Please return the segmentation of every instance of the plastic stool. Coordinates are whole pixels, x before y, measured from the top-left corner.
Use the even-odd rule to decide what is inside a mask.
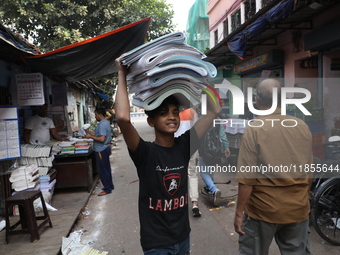
[[[45,204],[44,199],[40,190],[33,191],[23,191],[16,194],[10,197],[5,200],[5,206],[6,228],[6,241],[7,245],[9,242],[8,238],[10,234],[23,233],[29,233],[31,238],[31,242],[39,240],[40,236],[38,230],[44,225],[49,222],[50,227],[53,227]],[[14,205],[18,205],[19,209],[20,216],[20,220],[12,226],[10,224],[8,210]],[[36,217],[33,202],[40,197],[42,203],[43,211],[44,215]],[[22,228],[21,230],[14,230],[20,223]],[[38,226],[37,220],[44,220]]]

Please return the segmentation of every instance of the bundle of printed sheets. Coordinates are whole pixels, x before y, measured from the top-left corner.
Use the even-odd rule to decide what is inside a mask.
[[[121,64],[128,66],[128,71],[127,82],[129,89],[129,93],[134,93],[132,104],[145,110],[152,110],[158,107],[166,97],[172,95],[177,98],[181,106],[186,108],[199,105],[202,89],[207,89],[208,79],[216,77],[217,71],[215,66],[208,62],[202,61],[206,56],[197,49],[185,43],[185,35],[181,32],[175,32],[151,41],[128,52],[121,58]]]

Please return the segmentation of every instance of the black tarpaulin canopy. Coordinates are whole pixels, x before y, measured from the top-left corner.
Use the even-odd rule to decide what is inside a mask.
[[[73,44],[39,55],[27,56],[22,57],[25,63],[32,68],[32,71],[39,72],[47,76],[49,76],[61,81],[72,82],[84,80],[103,76],[115,72],[115,59],[124,53],[139,46],[145,42],[146,35],[149,25],[150,17],[138,21],[130,24],[101,35]]]

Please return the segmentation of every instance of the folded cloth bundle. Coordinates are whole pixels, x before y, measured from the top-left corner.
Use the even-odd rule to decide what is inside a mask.
[[[177,98],[181,106],[186,107],[191,107],[200,103],[201,90],[206,88],[207,79],[215,77],[217,73],[215,66],[208,62],[201,60],[206,56],[195,48],[185,44],[185,35],[181,32],[177,32],[159,38],[143,45],[127,53],[121,59],[121,64],[129,67],[129,73],[127,77],[127,83],[130,93],[135,93],[132,102],[133,105],[143,108],[146,110],[152,110],[158,107],[168,96],[173,95]]]
[[[169,44],[183,44],[185,41],[185,36],[183,32],[175,32],[163,36],[151,41],[136,48],[130,51],[125,53],[125,55],[121,58],[121,62],[123,66],[124,65],[128,66],[139,59],[140,58],[147,53],[157,48],[158,47]]]
[[[191,56],[192,57],[201,59],[206,56],[201,52],[195,48],[186,44],[175,44],[171,43],[166,45],[161,46],[149,52],[144,55],[138,60],[130,65],[129,69],[129,73],[127,77],[128,81],[132,79],[139,74],[151,69],[168,58],[175,55]]]

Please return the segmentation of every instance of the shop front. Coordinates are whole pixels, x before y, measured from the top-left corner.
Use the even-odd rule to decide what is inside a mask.
[[[11,86],[7,89],[11,94],[13,105],[5,105],[5,102],[0,102],[0,110],[2,131],[0,154],[1,163],[9,162],[1,172],[0,183],[0,191],[1,197],[0,208],[4,208],[6,198],[18,192],[30,190],[41,190],[45,200],[49,204],[56,189],[81,187],[90,191],[93,186],[94,178],[97,172],[92,147],[92,142],[87,139],[83,139],[70,129],[71,120],[67,108],[67,94],[69,86],[56,83],[39,73],[23,73],[12,76]],[[84,108],[84,103],[74,99],[75,104],[80,109]],[[75,116],[83,116],[83,112],[76,109],[71,113]],[[58,85],[58,96],[49,93]],[[64,147],[62,140],[71,140]],[[87,102],[94,108],[95,100]],[[41,111],[43,107],[46,111],[43,116]],[[85,123],[79,121],[79,125],[83,127]],[[85,90],[78,90],[81,95]],[[44,133],[48,136],[46,141]],[[32,141],[33,133],[35,137]],[[34,122],[38,124],[29,124]],[[44,126],[49,128],[42,128]]]
[[[334,124],[334,118],[339,116],[339,101],[338,96],[340,92],[339,86],[340,70],[340,52],[339,48],[340,44],[340,22],[339,20],[306,35],[304,39],[305,41],[305,50],[315,51],[319,52],[318,56],[319,56],[318,62],[320,65],[319,69],[322,85],[322,99],[325,110],[326,130],[327,135],[331,135]]]
[[[326,25],[306,35],[304,39],[305,50],[313,52],[318,52],[318,77],[320,100],[322,103],[324,110],[324,122],[326,142],[325,147],[325,158],[328,159],[338,160],[340,157],[340,145],[336,143],[331,144],[327,142],[328,138],[333,135],[340,135],[340,113],[339,109],[340,105],[339,101],[340,89],[339,85],[340,83],[340,21],[337,17],[337,20],[326,24]]]
[[[283,78],[284,58],[284,51],[276,49],[270,51],[235,65],[233,69],[235,74],[239,75],[241,79],[242,83],[242,88],[245,93],[247,91],[247,87],[252,87],[254,90],[261,79],[270,78],[274,78],[276,79]]]

